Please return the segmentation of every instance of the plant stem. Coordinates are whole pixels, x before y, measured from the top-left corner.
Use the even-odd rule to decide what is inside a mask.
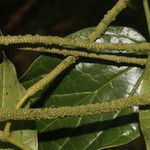
[[[150,36],[150,11],[149,7],[148,0],[143,0],[143,4],[146,18],[148,30],[149,32],[149,38]]]
[[[4,132],[2,131],[0,131],[0,140],[4,142],[8,142],[18,147],[23,150],[33,150],[31,148],[17,140],[13,137],[11,136],[5,136]]]
[[[8,142],[18,147],[23,150],[32,150],[32,149],[28,147],[28,146],[17,140],[11,136],[7,138],[7,142]]]
[[[19,35],[21,36],[0,36],[0,45],[6,45],[18,44],[21,46],[23,46],[19,44],[43,44],[46,46],[54,45],[63,46],[67,46],[71,48],[72,47],[84,48],[88,50],[89,51],[99,52],[102,50],[117,50],[134,51],[141,51],[143,52],[150,51],[150,43],[129,43],[98,43],[90,42],[86,40],[79,40],[67,38],[63,38],[54,36],[46,36],[34,35],[36,36],[28,35],[23,36]]]
[[[89,41],[94,41],[98,38],[96,37],[101,37],[101,36],[105,31],[107,27],[111,22],[115,20],[116,16],[125,8],[126,8],[127,1],[125,0],[119,0],[113,8],[109,11],[107,13],[97,26],[94,32],[88,37]]]
[[[61,49],[52,48],[52,49],[42,47],[34,48],[26,47],[24,48],[20,48],[17,50],[33,51],[42,52],[46,52],[54,54],[60,54],[65,56],[69,56],[69,55],[77,57],[84,57],[91,58],[100,59],[104,60],[111,61],[119,63],[138,64],[136,65],[145,65],[147,59],[145,58],[128,57],[126,56],[119,56],[106,54],[102,54],[90,53],[73,50]]]
[[[11,135],[10,131],[11,123],[12,122],[7,122],[5,126],[4,131],[3,131],[5,136],[7,137]]]
[[[72,106],[74,107],[68,106],[60,107],[56,108],[34,109],[16,109],[18,110],[12,109],[0,109],[0,120],[4,120],[2,121],[9,120],[27,120],[46,119],[53,119],[67,117],[79,117],[95,115],[100,115],[105,112],[108,112],[115,111],[129,107],[140,105],[141,106],[145,105],[150,104],[150,95],[140,95],[136,96],[133,96],[116,100],[109,102],[99,103],[93,104],[89,104],[77,106]]]

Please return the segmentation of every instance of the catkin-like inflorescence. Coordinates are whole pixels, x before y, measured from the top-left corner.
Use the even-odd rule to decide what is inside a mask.
[[[42,79],[28,89],[25,96],[19,101],[15,108],[16,109],[17,109],[23,106],[23,105],[27,100],[28,98],[32,96],[36,93],[43,89],[45,86],[51,82],[62,72],[72,64],[75,62],[76,58],[72,56],[69,56],[64,60],[55,68]]]
[[[16,110],[12,109],[0,109],[0,120],[4,121],[7,120],[26,120],[45,119],[50,119],[68,117],[74,117],[81,116],[79,117],[95,115],[100,115],[103,113],[108,112],[115,111],[129,107],[135,106],[138,105],[145,105],[150,104],[150,95],[140,95],[136,96],[133,96],[116,100],[109,102],[99,103],[93,104],[89,104],[77,106],[70,107],[72,106],[67,106],[55,108],[36,109],[20,109]]]
[[[127,1],[125,0],[119,0],[115,6],[109,11],[108,12],[100,22],[95,29],[95,31],[87,38],[91,41],[94,41],[104,33],[107,27],[111,22],[115,20],[116,16],[125,8],[126,8]]]
[[[62,72],[69,66],[75,62],[76,58],[72,56],[67,57],[65,60],[64,60],[55,68],[41,80],[28,89],[27,93],[30,93],[28,94],[33,95],[44,88],[44,87],[52,81]]]
[[[19,44],[29,43],[30,44],[36,44],[51,45],[67,46],[75,48],[77,47],[80,48],[84,48],[91,52],[92,51],[96,52],[100,52],[102,50],[117,50],[134,51],[141,51],[145,52],[150,51],[150,43],[130,43],[126,44],[124,43],[98,43],[90,42],[86,40],[79,40],[67,38],[63,38],[54,36],[45,36],[35,35],[37,36],[30,35],[26,35],[24,36],[0,36],[0,45],[4,45]],[[24,45],[19,45],[22,46]]]
[[[116,62],[119,63],[138,64],[136,65],[145,65],[145,64],[147,60],[146,58],[139,58],[133,57],[121,56],[106,54],[89,53],[80,51],[73,50],[61,49],[52,48],[52,49],[41,47],[35,48],[31,48],[25,47],[27,48],[19,48],[19,50],[38,51],[36,52],[46,52],[54,54],[60,54],[66,56],[71,56],[69,55],[76,57],[83,57],[99,59],[110,61]]]

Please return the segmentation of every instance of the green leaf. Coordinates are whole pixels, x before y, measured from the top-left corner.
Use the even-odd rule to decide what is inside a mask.
[[[140,126],[142,132],[145,140],[146,146],[146,150],[150,150],[150,110],[140,110],[139,112]]]
[[[18,82],[16,73],[15,68],[11,62],[8,59],[4,58],[4,60],[0,65],[0,108],[14,108],[16,104],[25,93],[25,91],[26,91],[22,85]],[[22,121],[23,122],[13,122],[12,126],[12,130],[14,130],[12,133],[12,134],[15,138],[31,147],[32,149],[37,150],[38,148],[37,135],[37,131],[31,129],[33,128],[32,125],[34,123],[30,122],[32,123],[30,126],[26,123]],[[4,143],[0,142],[0,149],[16,149],[16,147],[7,143]],[[1,122],[1,126],[3,123],[3,127],[4,127],[6,123],[5,122]],[[1,128],[2,130],[2,125]]]
[[[150,150],[150,110],[142,110],[142,108],[139,112],[140,127],[144,137],[146,145],[147,150]],[[150,53],[147,61],[146,66],[146,67],[144,71],[143,83],[142,86],[141,93],[145,94],[149,94],[150,92]]]
[[[55,82],[41,92],[36,95],[31,99],[33,103],[32,107],[48,107],[71,106],[80,105],[82,104],[111,101],[115,99],[129,96],[138,93],[140,83],[141,83],[143,73],[142,69],[137,67],[117,66],[106,64],[99,60],[91,60],[90,61],[85,59],[85,61],[79,62],[74,67],[67,70],[63,75],[58,77]],[[56,150],[60,149],[64,150],[68,149],[79,150],[97,150],[129,143],[140,135],[136,118],[136,114],[128,116],[129,113],[138,112],[138,107],[134,106],[123,110],[109,113],[105,113],[100,116],[88,117],[79,118],[79,117],[50,120],[44,120],[36,121],[37,129],[39,133],[39,150],[51,149]],[[61,61],[60,59],[46,56],[40,56],[31,66],[21,79],[21,81],[26,88],[30,87],[44,76],[51,70]],[[111,42],[116,43],[120,42],[127,43],[139,42],[144,41],[144,38],[136,31],[130,28],[124,27],[109,27],[104,36],[95,42]],[[69,36],[71,38],[83,40],[93,31],[93,27],[92,28],[84,29]]]

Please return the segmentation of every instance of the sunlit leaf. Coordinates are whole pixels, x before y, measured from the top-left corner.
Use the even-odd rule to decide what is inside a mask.
[[[141,68],[135,67],[121,66],[111,65],[100,60],[89,60],[85,60],[77,63],[74,67],[69,69],[57,78],[55,82],[32,98],[32,107],[48,107],[71,106],[80,105],[82,104],[111,101],[118,98],[127,97],[138,93],[140,83],[141,83],[143,72]],[[128,116],[129,113],[138,112],[138,107],[134,106],[123,110],[109,113],[105,113],[100,116],[86,117],[79,118],[79,117],[50,120],[46,120],[36,121],[37,129],[39,133],[39,150],[51,149],[56,150],[60,149],[64,150],[68,149],[79,150],[96,150],[120,145],[128,143],[139,137],[140,134],[136,118],[137,118],[136,114]],[[58,64],[60,63],[60,59],[47,56],[40,56],[31,66],[21,79],[21,81],[26,88],[31,86],[43,77]],[[102,38],[96,40],[96,42],[128,43],[141,42],[145,40],[139,33],[132,29],[127,27],[109,27],[108,29]],[[71,38],[83,40],[93,31],[93,27],[92,28],[84,29],[69,36]]]

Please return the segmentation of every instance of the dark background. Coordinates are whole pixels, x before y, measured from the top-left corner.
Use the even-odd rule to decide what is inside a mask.
[[[71,33],[87,27],[96,26],[103,17],[106,12],[114,6],[117,1],[115,0],[0,0],[0,28],[3,35],[35,34],[46,35],[57,35],[63,37]],[[143,7],[142,0],[131,0],[127,8],[120,13],[116,19],[111,25],[124,26],[132,27],[140,32],[149,41],[148,31]],[[15,65],[17,69],[18,75],[19,76],[24,73],[29,66],[32,62],[39,54],[28,52],[19,52],[10,50],[7,56]],[[116,148],[111,148],[108,150],[145,150],[144,145],[143,138],[140,138],[127,145]]]

